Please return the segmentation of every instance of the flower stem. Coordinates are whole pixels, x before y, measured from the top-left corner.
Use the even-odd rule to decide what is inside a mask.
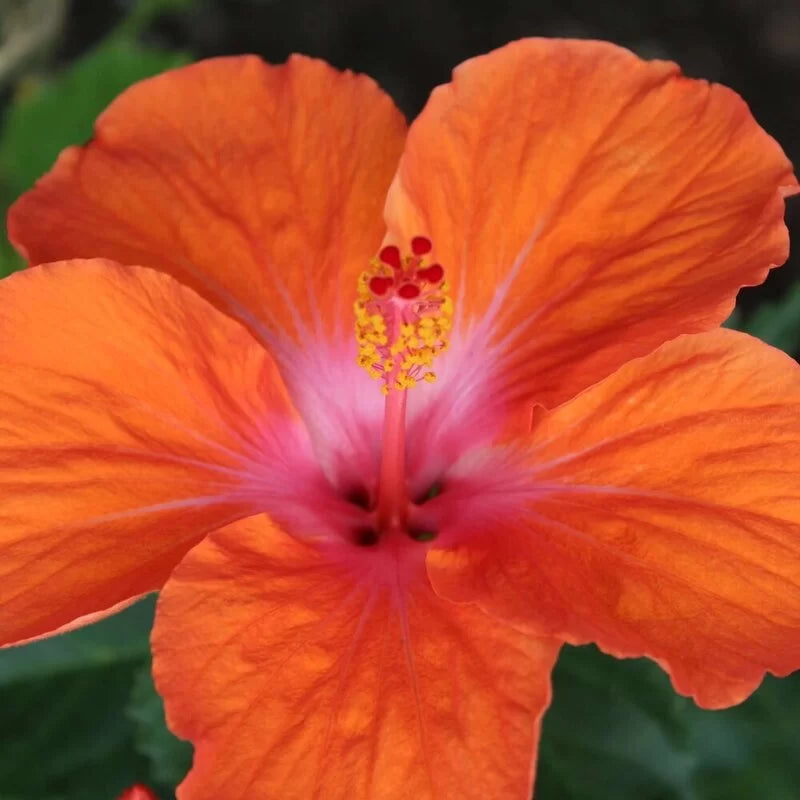
[[[406,390],[393,390],[386,396],[378,492],[377,519],[379,531],[399,530],[405,527],[408,502],[406,481],[405,440]]]

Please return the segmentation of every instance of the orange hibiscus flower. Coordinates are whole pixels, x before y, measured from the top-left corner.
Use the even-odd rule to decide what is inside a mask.
[[[615,656],[650,656],[670,672],[675,688],[711,708],[740,702],[769,670],[781,676],[800,665],[800,369],[790,358],[742,334],[718,329],[741,286],[759,283],[788,253],[782,198],[798,189],[788,161],[734,93],[603,43],[525,40],[462,64],[410,127],[372,81],[299,56],[276,68],[250,56],[209,60],[144,82],[124,93],[99,119],[92,142],[64,152],[51,172],[13,208],[8,229],[21,252],[36,266],[0,283],[0,517],[0,634],[11,643],[84,623],[161,588],[153,639],[154,669],[172,730],[195,743],[195,765],[177,794],[184,800],[526,798],[530,795],[538,734],[559,643],[593,641]]]

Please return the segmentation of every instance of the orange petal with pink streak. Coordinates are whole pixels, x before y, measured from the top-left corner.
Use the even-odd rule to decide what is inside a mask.
[[[434,596],[422,571],[408,586],[370,582],[371,559],[382,559],[382,546],[358,548],[353,563],[339,562],[282,534],[264,517],[255,517],[218,531],[192,550],[170,578],[160,596],[153,638],[155,680],[165,699],[169,727],[195,744],[194,768],[178,790],[180,800],[276,798],[283,800],[437,800],[441,798],[529,800],[540,720],[550,698],[549,676],[560,644],[554,640],[531,638],[469,606],[455,605]]]
[[[160,587],[178,560],[207,532],[255,511],[260,433],[273,420],[291,420],[293,412],[269,356],[244,328],[165,274],[139,267],[126,268],[100,260],[67,262],[28,269],[0,282],[0,497],[0,643],[16,642],[90,621],[133,598]]]
[[[692,696],[704,707],[722,707],[740,702],[757,687],[766,671],[782,676],[800,667],[800,368],[784,354],[742,334],[723,330],[681,337],[627,366],[541,419],[526,444],[523,458],[529,472],[530,490],[527,506],[508,518],[474,532],[471,540],[429,554],[429,573],[436,590],[451,600],[476,602],[498,616],[574,642],[596,641],[606,652],[623,657],[648,655],[670,671],[676,691]]]
[[[487,369],[500,380],[497,390],[509,400],[535,401],[551,408],[608,375],[631,358],[643,355],[675,336],[716,327],[730,313],[739,287],[761,283],[770,267],[785,262],[789,241],[783,221],[784,195],[798,191],[791,166],[778,145],[756,124],[743,100],[727,88],[683,77],[674,63],[641,60],[627,50],[602,42],[526,39],[461,64],[454,72],[452,82],[436,89],[412,128],[385,209],[391,239],[402,243],[415,234],[429,235],[435,246],[430,258],[444,265],[465,327],[486,317],[488,308],[497,305],[488,331],[479,334],[499,350],[486,349]]]
[[[295,55],[284,65],[272,67],[253,55],[208,59],[139,83],[122,94],[98,119],[93,139],[85,146],[65,149],[53,169],[13,206],[9,218],[9,237],[32,263],[79,257],[103,257],[129,264],[145,264],[165,271],[194,288],[266,338],[279,329],[294,335],[313,328],[320,316],[329,331],[339,326],[350,335],[355,279],[379,247],[384,231],[381,209],[403,145],[407,125],[389,98],[366,76],[339,71],[318,60]]]

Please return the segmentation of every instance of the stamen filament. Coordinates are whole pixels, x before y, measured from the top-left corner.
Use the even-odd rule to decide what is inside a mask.
[[[379,529],[384,531],[401,529],[405,527],[408,505],[405,457],[405,423],[407,391],[393,391],[386,394],[377,503],[377,520]]]
[[[392,531],[406,531],[409,509],[409,501],[406,474],[405,425],[407,392],[421,380],[430,383],[437,379],[431,368],[434,358],[447,349],[453,309],[442,264],[425,264],[424,257],[432,251],[432,242],[425,236],[415,236],[411,241],[411,254],[403,256],[396,245],[386,245],[359,278],[354,306],[356,339],[358,346],[357,362],[372,378],[381,381],[385,404],[375,523],[379,535]]]

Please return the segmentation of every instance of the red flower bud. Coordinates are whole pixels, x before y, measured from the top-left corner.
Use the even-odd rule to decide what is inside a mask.
[[[149,789],[143,785],[137,784],[124,791],[117,800],[158,800],[157,796]]]

